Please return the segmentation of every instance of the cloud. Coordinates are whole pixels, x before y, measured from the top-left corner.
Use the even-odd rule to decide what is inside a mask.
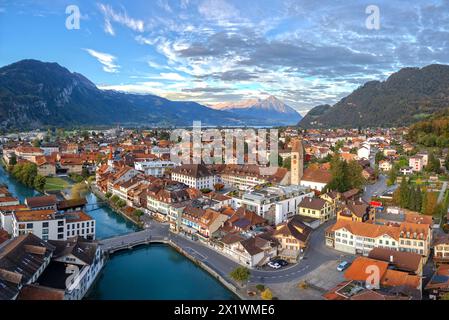
[[[186,80],[186,78],[177,73],[160,73],[160,78],[164,80],[177,81],[182,81]]]
[[[224,0],[205,0],[198,6],[198,11],[201,15],[207,19],[216,21],[220,23],[224,23],[239,16],[238,10],[231,4]]]
[[[105,32],[111,35],[115,35],[115,32],[112,26],[111,21],[112,21],[127,27],[134,31],[139,32],[144,32],[144,22],[141,20],[130,18],[125,10],[122,12],[118,12],[114,11],[110,5],[100,4],[99,3],[99,7],[104,16],[105,23],[104,28]]]
[[[106,72],[111,73],[117,73],[120,66],[115,63],[116,57],[112,55],[105,53],[99,52],[92,49],[86,48],[85,51],[89,53],[92,57],[96,58],[103,66],[103,70]]]

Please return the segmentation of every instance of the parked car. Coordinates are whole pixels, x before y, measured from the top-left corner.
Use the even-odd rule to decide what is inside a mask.
[[[287,264],[289,263],[285,260],[281,259],[276,259],[278,260],[274,260],[273,262],[278,264],[282,267],[289,265]]]
[[[268,261],[268,266],[274,269],[278,269],[281,268],[281,265],[278,263],[271,261],[269,263]]]
[[[350,265],[351,264],[347,261],[344,261],[340,263],[337,267],[337,271],[341,272],[347,269]]]

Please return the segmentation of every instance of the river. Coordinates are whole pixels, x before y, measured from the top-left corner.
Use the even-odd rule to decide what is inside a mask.
[[[210,300],[215,299],[238,299],[218,281],[188,259],[167,245],[150,245],[138,247],[133,250],[120,252],[113,254],[108,261],[102,273],[86,299],[108,300],[113,299],[127,300],[134,299],[153,299],[157,300],[176,299]],[[96,221],[96,232],[97,240],[124,234],[137,230],[136,226],[118,214],[106,207],[88,212]],[[0,183],[7,185],[11,193],[22,201],[27,197],[38,195],[38,192],[22,185],[6,173],[4,168],[0,166]],[[86,197],[90,205],[95,205],[99,200],[94,194],[90,193]]]

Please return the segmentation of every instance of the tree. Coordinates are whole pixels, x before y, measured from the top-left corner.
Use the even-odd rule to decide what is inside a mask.
[[[17,164],[17,158],[15,154],[12,154],[11,158],[10,159],[9,164],[13,166]]]
[[[239,266],[240,267],[236,267],[230,274],[230,277],[234,280],[241,283],[242,284],[249,280],[250,275],[250,271],[249,269],[245,267]]]
[[[351,160],[347,165],[347,175],[345,178],[347,181],[348,186],[350,186],[350,188],[354,188],[361,189],[366,182],[365,178],[363,176],[362,171],[363,173],[363,169],[362,167],[357,161]]]
[[[39,191],[43,191],[45,187],[46,182],[46,178],[45,177],[38,174],[38,175],[35,176],[34,181],[34,187]]]
[[[87,187],[85,183],[77,183],[72,186],[71,193],[71,198],[74,199],[80,199],[84,197],[87,192]]]
[[[438,199],[437,193],[433,192],[427,192],[426,191],[425,196],[423,203],[423,208],[422,213],[426,215],[432,215],[436,214],[437,210],[437,197]]]
[[[41,146],[41,142],[40,139],[37,138],[33,140],[32,145],[35,147],[39,147]]]
[[[144,212],[142,210],[138,209],[134,210],[134,215],[139,218],[144,215]]]
[[[288,157],[284,159],[282,165],[282,167],[287,169],[290,170],[291,170],[291,157]]]
[[[423,194],[420,186],[418,184],[416,191],[416,199],[415,206],[413,210],[418,212],[421,211],[422,204],[423,200]]]
[[[393,166],[391,170],[388,172],[388,176],[387,185],[390,186],[395,184],[398,174],[398,170],[396,166]]]
[[[111,199],[112,193],[108,191],[107,193],[106,191],[105,197],[109,199],[110,197]]]
[[[436,173],[436,174],[440,173],[440,162],[438,158],[436,158],[433,152],[430,152],[428,158],[428,163],[425,169],[428,172],[432,173]]]
[[[272,300],[273,298],[273,296],[271,290],[268,288],[266,288],[261,294],[261,298],[264,300]]]
[[[117,203],[118,199],[119,201],[120,199],[117,195],[113,195],[110,199],[113,203]]]
[[[440,300],[449,300],[449,292],[447,292],[443,294],[440,298]]]
[[[403,208],[408,208],[410,201],[410,192],[409,185],[408,181],[406,177],[403,177],[399,188],[400,196],[400,206]]]

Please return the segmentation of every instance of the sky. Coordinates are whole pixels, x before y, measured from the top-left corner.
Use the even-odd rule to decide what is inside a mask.
[[[312,107],[325,103],[334,104],[367,81],[384,80],[392,73],[403,67],[420,67],[434,63],[449,64],[449,0],[422,1],[374,0],[367,1],[311,0],[157,0],[102,1],[46,0],[23,1],[0,0],[0,67],[24,59],[36,59],[49,62],[56,62],[72,71],[83,74],[100,88],[159,95],[174,100],[187,100],[209,105],[228,101],[232,102],[274,95],[304,115]],[[73,5],[79,10],[79,26],[74,22]]]

